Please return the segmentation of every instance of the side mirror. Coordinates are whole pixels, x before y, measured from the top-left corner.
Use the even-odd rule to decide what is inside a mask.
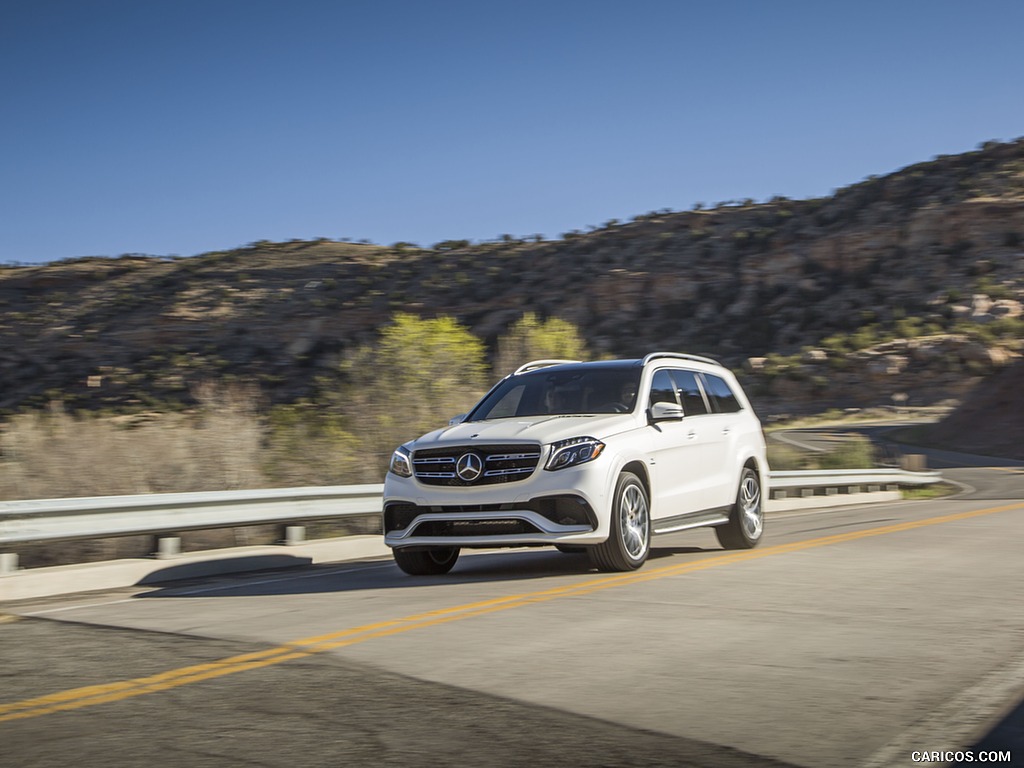
[[[449,420],[448,425],[453,426],[460,424],[465,421],[468,414],[464,413],[453,417]]]
[[[674,403],[659,402],[652,405],[649,410],[649,419],[651,423],[670,420],[681,420],[684,416],[683,408],[679,405]]]

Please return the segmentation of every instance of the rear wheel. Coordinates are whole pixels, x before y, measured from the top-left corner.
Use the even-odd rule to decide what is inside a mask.
[[[460,551],[458,547],[431,547],[433,548],[417,549],[412,550],[401,548],[392,549],[394,560],[401,570],[410,575],[441,575],[449,572],[457,561]]]
[[[628,571],[637,569],[646,561],[649,552],[651,531],[648,495],[644,486],[637,476],[629,472],[623,472],[618,479],[615,491],[608,540],[588,549],[592,562],[600,571]]]
[[[764,522],[763,505],[760,481],[758,473],[750,467],[744,467],[740,480],[736,501],[726,524],[715,527],[715,532],[719,542],[724,549],[749,549],[757,546],[763,535]]]

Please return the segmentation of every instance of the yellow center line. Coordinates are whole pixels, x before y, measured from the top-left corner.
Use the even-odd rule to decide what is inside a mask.
[[[262,668],[371,640],[561,598],[586,595],[603,590],[686,574],[731,564],[954,522],[1006,511],[1024,509],[1024,502],[936,517],[708,557],[694,561],[593,578],[578,583],[486,600],[420,613],[397,619],[371,623],[331,633],[296,640],[272,648],[129,680],[83,687],[0,705],[0,722],[34,717],[116,701],[241,672]]]

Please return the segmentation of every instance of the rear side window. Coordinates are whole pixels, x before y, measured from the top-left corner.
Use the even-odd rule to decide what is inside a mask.
[[[732,413],[739,412],[741,408],[738,398],[724,379],[716,375],[704,373],[704,377],[707,392],[716,412],[723,413]]]
[[[683,370],[672,370],[672,375],[686,416],[691,416],[705,414],[709,412],[708,408],[694,372]]]

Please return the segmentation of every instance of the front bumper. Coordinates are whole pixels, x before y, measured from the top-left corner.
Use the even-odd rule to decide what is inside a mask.
[[[593,464],[579,467],[553,472],[539,469],[525,481],[480,487],[448,487],[426,486],[411,478],[402,478],[389,473],[385,481],[384,498],[384,520],[385,544],[390,547],[453,546],[467,548],[482,548],[557,544],[576,545],[598,544],[608,536],[607,474]]]

